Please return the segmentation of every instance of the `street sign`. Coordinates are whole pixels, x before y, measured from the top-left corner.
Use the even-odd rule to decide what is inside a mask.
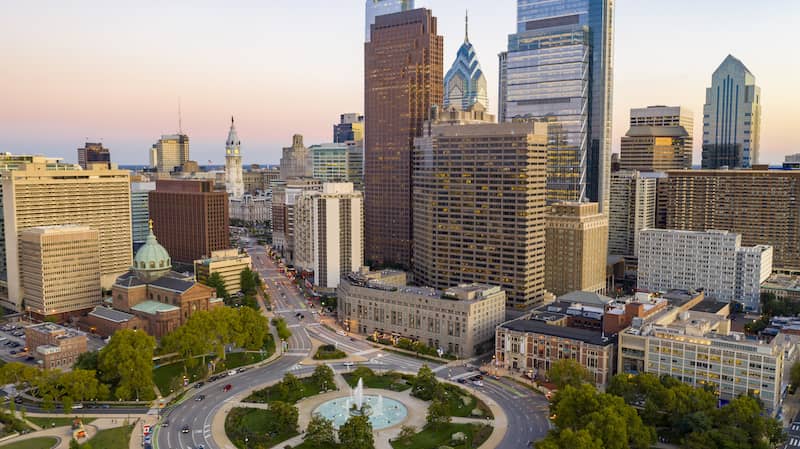
[[[151,432],[151,426],[149,425],[143,425],[143,433],[145,436],[150,434]]]

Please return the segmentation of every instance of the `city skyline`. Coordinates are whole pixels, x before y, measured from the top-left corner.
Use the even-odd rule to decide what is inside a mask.
[[[353,0],[344,7],[317,1],[306,2],[307,8],[239,2],[223,10],[209,4],[196,5],[147,3],[135,9],[90,2],[69,8],[53,1],[48,7],[14,4],[0,20],[1,49],[10,68],[0,75],[0,92],[7,107],[0,110],[0,151],[46,155],[76,162],[75,149],[87,141],[100,142],[111,151],[113,163],[148,164],[148,149],[161,135],[178,132],[178,97],[182,103],[183,129],[191,138],[191,160],[223,164],[228,116],[236,115],[245,163],[277,163],[290,134],[304,134],[309,145],[332,141],[331,127],[344,112],[363,112],[363,0]],[[713,72],[729,53],[741,60],[755,75],[763,93],[761,161],[775,164],[797,149],[800,139],[792,131],[792,112],[800,101],[800,94],[792,88],[791,79],[798,61],[778,56],[789,52],[790,19],[800,12],[800,4],[781,0],[779,7],[742,13],[744,1],[727,2],[723,10],[716,1],[699,4],[678,0],[669,5],[616,3],[615,70],[612,148],[615,153],[627,128],[628,109],[658,104],[687,106],[700,124],[705,91]],[[427,0],[416,5],[432,8],[445,39],[444,62],[449,66],[463,40],[465,8],[470,10],[470,35],[487,79],[491,114],[497,112],[497,54],[506,47],[508,35],[515,31],[516,2],[508,0],[498,2]],[[680,34],[654,29],[655,23],[681,22]],[[694,164],[699,164],[701,128],[695,130]],[[228,28],[225,23],[235,23],[236,33],[215,33],[208,30]],[[291,45],[271,45],[283,36],[292,36]]]

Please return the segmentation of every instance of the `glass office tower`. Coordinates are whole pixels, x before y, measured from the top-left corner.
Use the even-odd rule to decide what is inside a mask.
[[[501,119],[508,121],[544,121],[549,124],[548,175],[548,200],[586,200],[598,202],[602,211],[607,211],[610,169],[611,131],[611,106],[613,78],[613,0],[517,0],[517,33],[509,36],[508,52],[501,67],[500,79],[505,81],[505,88],[501,95]]]
[[[371,39],[371,32],[370,28],[375,22],[375,18],[378,16],[416,9],[414,0],[366,0],[365,5],[365,42],[369,42]]]

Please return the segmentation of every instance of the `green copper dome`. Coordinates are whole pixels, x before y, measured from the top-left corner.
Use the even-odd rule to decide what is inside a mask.
[[[166,249],[160,245],[152,231],[152,224],[151,222],[150,231],[145,244],[138,250],[134,258],[132,269],[141,280],[147,282],[151,282],[159,278],[168,273],[171,269],[171,259]]]

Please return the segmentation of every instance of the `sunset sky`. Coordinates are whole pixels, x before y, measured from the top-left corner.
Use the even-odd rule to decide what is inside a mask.
[[[76,149],[86,141],[102,141],[119,164],[147,164],[149,148],[162,134],[178,131],[178,97],[182,103],[183,129],[191,138],[191,158],[201,163],[222,163],[230,116],[235,115],[245,163],[278,163],[281,147],[290,145],[292,133],[304,134],[306,145],[332,141],[331,129],[341,112],[363,112],[363,74],[364,4],[363,0],[138,1],[135,8],[108,1],[0,1],[0,152],[45,154],[76,161]],[[800,152],[800,92],[797,81],[800,75],[796,30],[800,19],[800,0],[768,0],[757,3],[741,0],[616,0],[614,111],[614,151],[627,128],[629,108],[655,104],[684,105],[696,112],[695,141],[701,141],[704,94],[712,73],[729,52],[738,58],[753,72],[762,91],[762,162],[781,162],[785,154]],[[515,0],[424,0],[439,19],[439,32],[444,36],[446,71],[463,39],[464,9],[470,13],[470,41],[474,44],[490,87],[490,110],[497,111],[497,53],[506,48],[507,34],[515,32]],[[695,161],[699,161],[699,147],[695,148]]]

